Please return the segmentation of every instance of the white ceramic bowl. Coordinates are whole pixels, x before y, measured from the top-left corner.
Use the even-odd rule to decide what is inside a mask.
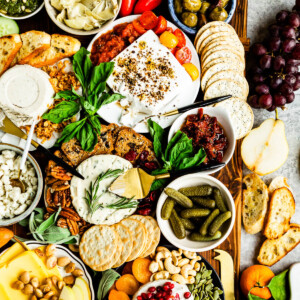
[[[158,223],[162,233],[169,242],[173,245],[179,248],[190,251],[197,252],[201,252],[208,251],[215,248],[224,242],[231,232],[235,221],[235,208],[234,201],[229,191],[223,183],[213,177],[198,173],[196,174],[191,174],[180,177],[170,183],[170,184],[167,186],[177,190],[184,187],[189,187],[203,185],[207,184],[220,189],[221,193],[229,211],[231,211],[232,215],[231,219],[224,224],[221,228],[222,236],[220,239],[212,241],[204,242],[200,242],[189,240],[187,237],[183,239],[178,239],[173,232],[169,220],[163,220],[161,217],[161,210],[164,203],[168,196],[163,192],[160,197],[157,204],[156,215]]]
[[[37,162],[29,152],[28,155],[27,159],[33,166],[35,170],[37,178],[38,178],[38,186],[36,194],[31,204],[26,210],[25,212],[10,219],[0,219],[0,226],[8,226],[19,222],[29,216],[33,210],[37,205],[41,197],[43,189],[43,177],[42,172]],[[4,150],[10,150],[14,151],[20,155],[22,155],[23,151],[21,148],[13,145],[2,143],[0,143],[0,153]]]
[[[29,18],[35,15],[39,12],[41,11],[41,10],[44,6],[44,1],[42,1],[41,5],[34,11],[32,13],[22,16],[16,17],[18,16],[11,16],[4,14],[0,12],[0,16],[2,16],[8,18],[8,19],[21,20]]]
[[[225,108],[218,107],[203,107],[204,113],[205,114],[216,117],[218,121],[221,125],[224,130],[229,142],[228,148],[225,150],[223,161],[226,165],[232,157],[235,150],[236,139],[235,136],[233,125],[231,121],[230,115]],[[199,109],[200,108],[196,108],[188,111],[180,115],[171,126],[168,137],[168,141],[170,141],[177,131],[181,128],[185,121],[187,116],[193,114],[197,114]],[[217,172],[225,166],[205,171],[201,171],[201,174],[211,174]]]
[[[50,0],[44,0],[46,10],[48,14],[51,19],[58,27],[66,32],[67,32],[74,35],[83,35],[81,36],[89,35],[93,35],[97,33],[111,24],[116,18],[118,16],[122,1],[123,0],[118,0],[118,10],[115,16],[110,20],[105,23],[99,28],[94,29],[89,31],[83,30],[74,29],[59,21],[56,18],[59,13],[55,8],[51,5]]]

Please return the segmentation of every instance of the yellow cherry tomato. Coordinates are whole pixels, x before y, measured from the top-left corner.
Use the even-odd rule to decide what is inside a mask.
[[[188,74],[189,74],[193,81],[195,81],[199,76],[199,71],[196,66],[192,63],[186,63],[184,64],[183,65],[183,66]]]
[[[160,36],[160,40],[161,44],[165,46],[170,49],[172,49],[176,47],[178,43],[178,38],[172,33],[168,31],[164,31]]]

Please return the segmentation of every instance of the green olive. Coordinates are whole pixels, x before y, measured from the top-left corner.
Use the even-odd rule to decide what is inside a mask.
[[[201,6],[201,0],[183,0],[183,7],[186,11],[191,12],[198,12],[200,10]]]
[[[181,14],[183,12],[182,1],[183,0],[174,0],[174,8],[177,15]]]
[[[223,8],[219,7],[217,7],[213,9],[209,16],[211,20],[216,21],[225,21],[227,19],[228,15],[227,11]]]
[[[208,2],[205,1],[203,2],[202,3],[200,11],[201,14],[205,14],[209,8],[211,4]]]
[[[182,20],[185,25],[189,27],[195,27],[197,25],[198,19],[197,15],[194,13],[188,12],[184,12],[182,15]]]
[[[223,8],[228,4],[229,0],[219,0],[219,2],[218,6],[222,8]]]

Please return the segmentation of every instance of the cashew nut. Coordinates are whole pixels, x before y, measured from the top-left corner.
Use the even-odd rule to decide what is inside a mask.
[[[197,253],[195,252],[184,250],[183,249],[183,253],[185,256],[186,257],[190,259],[196,259],[197,257]]]
[[[171,256],[171,253],[170,252],[162,251],[160,252],[158,252],[155,257],[155,261],[157,262],[161,261],[161,260]]]
[[[195,282],[195,277],[191,276],[188,276],[187,280],[186,281],[187,284],[194,284]]]
[[[159,260],[158,263],[158,271],[163,271],[164,270],[164,266],[163,261]]]
[[[178,251],[174,250],[172,251],[172,255],[177,256],[181,256],[182,254],[182,249],[178,249]]]
[[[155,273],[153,274],[152,274],[150,278],[150,282],[153,282],[154,280]]]
[[[188,278],[188,274],[189,276],[188,272],[194,269],[193,268],[190,264],[189,264],[187,264],[182,267],[180,272],[181,274],[184,278]]]
[[[187,282],[187,281],[182,275],[178,274],[175,274],[171,276],[171,280],[172,280],[180,284],[186,284]]]
[[[155,273],[153,277],[155,279],[153,280],[165,279],[169,279],[170,275],[171,274],[167,271],[162,271]]]
[[[198,262],[196,262],[194,266],[194,270],[197,271],[201,270],[200,269],[200,263]]]
[[[149,271],[153,273],[154,273],[158,272],[159,268],[159,263],[155,261],[152,261],[149,266]]]
[[[167,248],[162,246],[160,246],[156,248],[156,252],[169,252],[171,251]]]
[[[188,273],[188,275],[195,277],[197,273],[195,270],[190,270]]]
[[[190,262],[191,261],[187,258],[182,258],[184,259],[179,260],[178,265],[178,267],[182,267]]]
[[[166,270],[171,274],[175,274],[180,273],[181,268],[179,267],[175,267],[177,266],[173,265],[172,259],[173,258],[169,257],[165,259],[164,264]]]
[[[196,256],[200,258],[198,259],[196,258],[191,260],[190,262],[190,266],[191,264],[194,270],[195,269],[195,265],[200,259],[201,261],[201,257],[200,256]]]
[[[172,261],[175,266],[179,266],[178,265],[179,260],[178,259],[176,255],[175,257],[172,253]]]

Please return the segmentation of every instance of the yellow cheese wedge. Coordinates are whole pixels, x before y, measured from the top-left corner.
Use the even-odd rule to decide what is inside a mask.
[[[5,289],[1,284],[0,282],[0,299],[3,300],[11,300]]]
[[[25,252],[24,248],[18,243],[16,243],[11,246],[11,247],[7,249],[7,251],[0,256],[0,268],[4,264],[15,258],[15,257],[24,252]]]
[[[58,277],[60,281],[61,279],[62,281],[62,277],[57,266],[52,269],[47,269],[48,275],[48,277],[50,277],[54,275]],[[40,258],[43,262],[45,265],[46,267],[46,262],[47,258],[45,255],[44,257],[40,257]],[[40,249],[44,254],[45,252],[45,250],[46,246],[42,246],[37,249]]]

